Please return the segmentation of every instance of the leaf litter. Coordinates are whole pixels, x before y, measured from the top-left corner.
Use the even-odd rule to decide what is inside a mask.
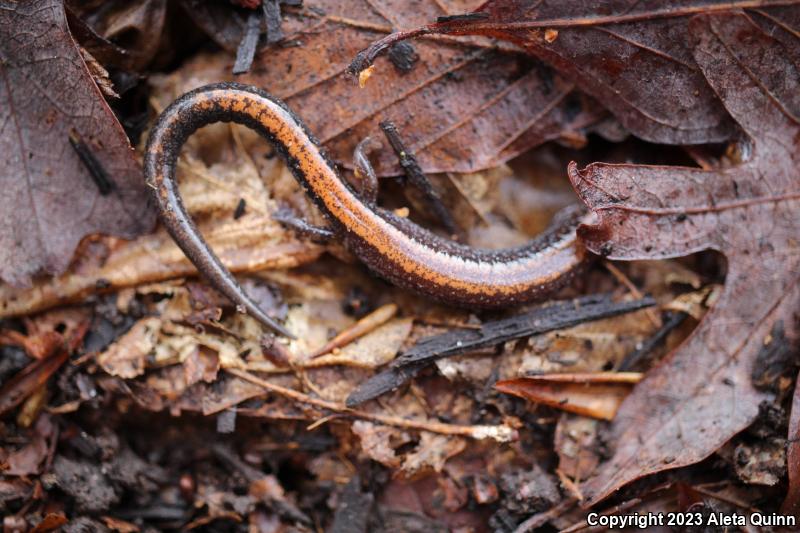
[[[783,270],[797,271],[792,217],[775,216],[794,206],[791,149],[797,124],[792,47],[786,48],[792,7],[747,8],[747,11],[692,17],[708,6],[661,18],[648,4],[630,14],[611,13],[607,24],[573,22],[592,18],[591,7],[542,5],[533,12],[519,2],[490,2],[478,11],[501,17],[501,24],[532,19],[534,44],[522,47],[551,66],[540,64],[508,45],[481,38],[428,37],[411,45],[418,58],[402,68],[381,59],[363,91],[355,89],[343,70],[358,48],[398,27],[415,26],[477,7],[423,2],[417,12],[382,4],[350,12],[356,3],[280,4],[284,42],[263,47],[244,76],[289,100],[345,167],[354,148],[381,120],[393,119],[469,244],[518,245],[572,199],[563,193],[565,167],[583,200],[601,216],[581,232],[587,243],[609,259],[636,259],[635,263],[598,261],[549,304],[592,309],[591,294],[607,294],[603,304],[624,313],[549,331],[524,331],[447,353],[457,339],[469,339],[549,306],[494,313],[453,310],[393,288],[368,275],[337,243],[315,244],[278,224],[272,216],[285,206],[312,222],[322,221],[270,148],[249,131],[224,125],[204,129],[190,140],[179,161],[181,189],[201,230],[264,307],[302,333],[296,341],[273,338],[192,275],[193,269],[161,231],[129,242],[107,237],[85,238],[63,275],[36,279],[30,289],[0,285],[0,405],[8,405],[0,434],[0,461],[14,467],[0,478],[0,511],[10,517],[3,525],[128,530],[231,527],[233,530],[310,530],[313,524],[344,531],[411,530],[523,531],[548,524],[567,531],[585,526],[585,509],[615,490],[605,510],[615,512],[685,510],[698,504],[705,512],[773,509],[780,501],[788,468],[790,490],[783,509],[796,509],[796,448],[783,455],[783,438],[796,431],[796,408],[789,415],[797,322],[792,321],[793,286],[781,284]],[[622,103],[582,75],[604,55],[612,59],[647,40],[692,29],[672,50],[683,62],[673,74],[681,82],[701,91],[685,101],[677,122],[660,120],[674,93]],[[185,53],[186,61],[171,74],[150,76],[145,94],[154,112],[202,82],[227,79],[242,34],[234,31],[225,52]],[[736,391],[740,409],[725,420],[726,431],[673,433],[674,402],[730,409],[730,397],[706,390]],[[433,339],[448,339],[422,366],[382,395],[351,409],[344,401],[386,369],[406,367],[408,357]],[[146,32],[142,16],[160,17],[157,2],[70,15],[114,36],[114,28]],[[722,368],[735,367],[734,379],[706,379],[711,363],[688,349],[701,337],[722,351],[756,331]],[[394,179],[382,179],[380,202],[428,220],[419,193]],[[739,149],[667,148],[626,139],[626,128],[642,138],[679,143],[739,138]],[[642,64],[667,77],[673,61],[657,62],[663,38],[631,64],[618,65],[633,77]],[[742,321],[742,301],[755,318],[768,303],[764,289],[780,297],[769,319]],[[375,155],[383,177],[400,173],[396,157],[385,147]],[[660,424],[658,445],[637,445],[636,433]],[[611,424],[567,413],[572,405],[605,406],[591,413]],[[592,53],[567,64],[577,43],[597,43]],[[456,17],[438,25],[488,24],[486,17]],[[138,64],[157,64],[163,52],[142,49]],[[720,255],[702,253],[664,261],[711,247],[727,257],[724,287]],[[120,54],[101,60],[117,81]],[[641,165],[653,161],[679,166],[695,159],[704,169]],[[219,23],[234,12],[225,2],[214,3]],[[531,401],[498,392],[512,383]],[[598,98],[624,127],[572,85]],[[504,166],[497,166],[547,140],[553,141]],[[536,387],[556,390],[553,397],[529,395]],[[686,382],[703,383],[697,394],[684,394]],[[643,28],[645,41],[631,44],[631,31]],[[633,353],[635,372],[618,372]],[[35,370],[58,360],[59,372]],[[713,411],[703,411],[706,426],[715,426]],[[446,104],[435,106],[444,95],[462,94]],[[735,26],[740,43],[723,30]],[[476,145],[467,129],[487,140]],[[174,30],[168,10],[163,28]]]

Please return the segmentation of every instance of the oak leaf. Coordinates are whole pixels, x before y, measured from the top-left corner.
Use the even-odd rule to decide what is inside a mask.
[[[760,403],[772,397],[769,391],[755,386],[752,378],[759,352],[774,341],[773,331],[783,330],[790,341],[797,342],[800,307],[800,150],[800,70],[782,41],[762,28],[749,13],[733,12],[699,15],[691,20],[689,30],[694,37],[693,57],[706,80],[746,136],[741,146],[747,160],[735,167],[711,170],[657,166],[593,164],[582,170],[570,165],[569,176],[581,199],[599,216],[599,223],[578,230],[590,250],[619,260],[656,259],[680,256],[712,248],[724,254],[729,264],[724,291],[692,335],[638,385],[620,408],[612,426],[613,457],[601,465],[595,476],[581,486],[589,506],[629,481],[651,473],[686,465],[703,460],[757,417]]]
[[[680,2],[614,0],[607,2],[587,1],[489,0],[472,13],[462,17],[446,18],[413,30],[397,32],[373,44],[358,55],[351,66],[351,71],[360,72],[383,50],[399,41],[423,35],[484,35],[515,43],[553,67],[582,90],[602,102],[626,128],[639,137],[654,142],[670,144],[697,144],[723,141],[735,133],[735,125],[707,83],[692,54],[690,22],[695,14],[745,10],[753,22],[786,45],[788,53],[797,60],[798,52],[792,45],[795,39],[799,12],[793,2],[769,0],[757,1],[692,0]]]

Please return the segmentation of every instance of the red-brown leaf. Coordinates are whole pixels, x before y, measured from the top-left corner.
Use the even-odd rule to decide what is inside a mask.
[[[383,141],[386,148],[372,155],[379,176],[402,174],[397,158],[384,141],[378,123],[384,119],[395,122],[408,149],[414,152],[424,172],[471,172],[496,166],[530,148],[563,135],[569,137],[604,116],[605,110],[573,92],[573,84],[524,54],[510,52],[485,41],[420,41],[412,44],[419,59],[408,72],[399,71],[386,57],[376,65],[375,73],[363,89],[356,88],[346,69],[352,57],[369,43],[389,33],[394,27],[413,27],[440,16],[462,12],[478,2],[458,2],[447,9],[439,2],[425,0],[410,7],[404,2],[367,2],[363,0],[315,0],[305,2],[302,13],[286,7],[283,19],[284,42],[295,46],[271,46],[256,56],[250,72],[235,79],[258,85],[283,100],[303,119],[340,165],[350,166],[355,145],[368,135]],[[243,27],[240,21],[226,20],[223,5],[208,4],[193,16],[204,16],[204,28],[219,42],[231,49]],[[193,82],[230,80],[232,59],[204,72],[189,65]],[[186,0],[187,7],[203,3]]]
[[[567,374],[551,375],[545,374],[537,376],[522,377],[498,381],[494,387],[501,392],[521,397],[535,403],[541,403],[559,409],[584,416],[606,420],[612,420],[622,402],[640,376],[622,372],[618,376],[613,373],[598,373],[596,374],[575,375]],[[627,378],[621,380],[616,377]]]
[[[133,237],[150,229],[154,221],[141,172],[126,135],[102,97],[68,32],[62,3],[58,0],[13,2],[0,1],[0,185],[0,279],[15,284],[28,284],[32,275],[40,272],[59,273],[65,269],[79,240],[91,232]],[[102,195],[90,174],[70,144],[69,135],[74,132],[83,140],[104,168],[114,188],[108,195]]]
[[[729,261],[724,293],[687,341],[645,379],[623,403],[611,428],[615,454],[581,489],[591,505],[620,486],[643,475],[694,463],[708,456],[757,417],[759,403],[770,395],[753,387],[751,374],[758,352],[768,340],[774,326],[782,322],[787,338],[797,341],[800,303],[800,172],[800,74],[791,52],[778,38],[763,30],[751,15],[739,12],[697,16],[689,26],[695,39],[694,58],[711,87],[748,136],[747,161],[730,169],[708,171],[689,168],[594,164],[579,172],[572,164],[569,176],[583,201],[599,215],[599,223],[579,231],[590,250],[623,260],[673,257],[711,248],[723,252]]]
[[[0,417],[16,407],[39,387],[48,381],[53,373],[59,369],[68,358],[69,351],[64,349],[45,359],[34,361],[3,385],[0,389]]]
[[[353,62],[352,70],[361,70],[379,52],[391,43],[425,34],[485,35],[514,42],[554,67],[584,91],[598,99],[632,132],[643,139],[667,144],[690,144],[716,142],[729,138],[736,128],[706,81],[692,54],[690,20],[695,14],[746,9],[753,22],[787,45],[795,39],[799,12],[790,2],[697,0],[669,4],[659,0],[595,2],[584,0],[545,2],[534,0],[489,0],[468,17],[442,21],[407,32],[400,32],[373,44]],[[786,50],[796,58],[798,54],[796,48]]]

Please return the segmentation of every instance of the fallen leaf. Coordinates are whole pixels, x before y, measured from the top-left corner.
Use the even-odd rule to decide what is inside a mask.
[[[775,325],[782,322],[788,338],[797,341],[797,313],[800,302],[800,229],[796,215],[800,207],[800,148],[800,76],[789,49],[746,14],[739,12],[697,16],[689,26],[695,41],[694,58],[705,78],[750,139],[745,145],[746,162],[720,171],[673,167],[593,164],[581,171],[570,165],[570,178],[583,201],[599,216],[599,224],[582,228],[579,233],[590,249],[614,259],[652,259],[681,256],[707,249],[720,250],[728,259],[728,271],[724,290],[693,334],[662,364],[654,369],[624,402],[611,428],[615,453],[582,488],[589,506],[629,481],[654,472],[695,463],[708,456],[757,417],[759,404],[771,394],[755,389],[751,380],[754,361]]]
[[[449,40],[417,42],[412,46],[419,58],[408,71],[400,70],[388,61],[379,63],[365,89],[355,89],[346,68],[355,52],[397,27],[412,27],[432,19],[476,6],[478,1],[462,2],[447,9],[441,2],[423,0],[410,9],[404,4],[385,2],[312,0],[304,2],[303,10],[285,9],[283,15],[284,42],[295,46],[271,46],[256,55],[250,72],[235,79],[261,87],[280,98],[302,118],[339,164],[350,168],[354,147],[366,136],[382,138],[379,121],[393,120],[409,150],[413,152],[425,172],[468,172],[493,167],[545,141],[572,136],[605,115],[603,109],[574,92],[572,84],[505,44],[501,45],[482,39],[460,42]],[[180,93],[206,82],[231,80],[232,54],[222,53],[188,62],[172,76],[185,80],[180,85]],[[374,154],[375,169],[382,176],[402,174],[397,158],[388,147]],[[230,16],[241,20],[230,27],[209,32],[230,51],[238,45],[239,36],[221,36],[229,31],[240,36],[245,23],[242,15]],[[211,24],[224,25],[224,6],[208,6],[201,10],[215,12]],[[201,2],[189,0],[186,4],[195,7]]]
[[[114,66],[121,67],[134,72],[143,70],[153,61],[162,43],[162,34],[164,30],[168,2],[164,0],[116,0],[93,5],[89,2],[71,2],[69,8],[85,21],[91,20],[91,31],[108,43],[114,43],[115,47],[124,44],[123,53],[110,58]],[[73,26],[71,18],[69,26]],[[107,45],[102,50],[108,50]]]
[[[161,320],[155,317],[149,317],[138,322],[107,349],[96,356],[96,361],[105,372],[111,375],[127,379],[136,377],[144,373],[148,356],[154,351],[160,330]]]
[[[735,471],[740,480],[746,484],[750,485],[754,484],[772,486],[776,485],[785,473],[787,469],[785,447],[787,442],[782,438],[767,438],[754,443],[740,443],[733,452],[733,459]]]
[[[31,394],[41,386],[62,366],[69,356],[69,350],[63,349],[54,353],[45,359],[35,360],[3,385],[0,389],[0,417],[20,404]]]
[[[32,482],[30,480],[22,478],[15,478],[13,479],[6,479],[0,480],[0,501],[7,505],[7,503],[16,500],[26,500],[31,496],[34,489]]]
[[[112,530],[121,533],[137,533],[140,531],[139,527],[132,523],[116,518],[109,516],[102,516],[101,518],[107,527]]]
[[[30,530],[30,533],[45,533],[51,531],[59,530],[63,525],[67,524],[68,520],[66,516],[62,513],[48,513],[37,526]]]
[[[400,469],[409,477],[429,469],[440,472],[448,459],[462,452],[466,447],[466,440],[458,437],[441,435],[423,431],[420,435],[420,440],[414,451],[406,455]]]
[[[193,158],[184,165],[179,164],[179,176],[184,172],[195,174],[182,190],[184,201],[198,222],[200,230],[225,265],[233,272],[252,272],[265,269],[290,268],[318,258],[323,248],[310,242],[304,242],[284,230],[267,212],[273,203],[257,172],[239,160],[235,164],[207,167]],[[0,317],[24,315],[57,305],[81,300],[94,293],[120,289],[195,274],[196,270],[163,229],[129,243],[109,238],[87,244],[100,249],[97,259],[83,264],[74,264],[66,273],[52,280],[35,281],[31,288],[18,288],[0,284]],[[248,214],[235,220],[228,216],[241,196],[246,196],[251,209]],[[212,135],[204,138],[202,132],[194,136],[198,152],[204,147],[199,141],[218,138]],[[231,184],[216,176],[224,173]],[[282,166],[273,171],[279,175],[283,172]],[[267,177],[276,179],[267,169]]]
[[[3,156],[0,179],[3,186],[0,195],[0,279],[16,285],[28,285],[33,275],[44,272],[58,275],[66,268],[79,241],[87,234],[103,233],[132,238],[150,230],[155,220],[140,168],[126,135],[96,86],[68,30],[62,1],[47,0],[43,2],[0,2],[0,125],[0,152]],[[104,169],[110,188],[104,194],[70,142],[70,135],[77,135]]]
[[[598,420],[566,413],[560,417],[555,431],[554,448],[559,457],[558,470],[573,480],[579,481],[584,479],[595,470],[600,461],[601,446],[598,440]]]
[[[511,470],[500,477],[500,487],[504,495],[502,504],[505,509],[518,514],[532,514],[554,506],[562,499],[555,477],[550,474],[537,464],[533,463],[528,468]]]
[[[371,459],[391,468],[397,468],[401,463],[401,458],[397,456],[396,449],[411,440],[411,436],[406,431],[361,420],[352,422],[351,429],[360,440],[361,450]]]
[[[10,453],[5,462],[7,466],[2,473],[8,476],[29,476],[41,473],[41,466],[45,460],[50,450],[50,441],[57,436],[57,429],[47,414],[40,417],[31,433],[30,441],[18,450]]]
[[[16,346],[23,348],[28,355],[33,358],[39,360],[43,359],[49,356],[60,346],[63,341],[62,335],[54,331],[48,331],[38,335],[25,335],[14,330],[4,330],[0,332],[0,344]]]
[[[185,379],[188,386],[193,385],[202,381],[208,383],[213,383],[216,379],[219,369],[219,358],[216,353],[200,345],[199,349],[192,351],[184,362]]]
[[[622,402],[630,392],[632,385],[641,379],[641,375],[634,373],[608,373],[577,375],[566,374],[516,378],[497,382],[494,387],[501,392],[521,397],[535,403],[541,403],[564,411],[604,420],[612,420]]]
[[[367,67],[382,50],[402,40],[429,34],[491,36],[518,44],[531,54],[545,61],[587,93],[601,101],[623,125],[636,135],[649,141],[670,144],[694,144],[724,141],[735,133],[735,126],[705,79],[692,53],[692,31],[689,27],[692,15],[744,9],[754,24],[787,46],[787,53],[797,61],[796,51],[790,49],[797,36],[792,29],[797,14],[784,2],[718,1],[694,0],[677,5],[661,2],[628,2],[600,3],[583,0],[563,2],[543,2],[527,0],[489,0],[469,16],[444,20],[384,38],[358,54],[349,69],[355,73]]]

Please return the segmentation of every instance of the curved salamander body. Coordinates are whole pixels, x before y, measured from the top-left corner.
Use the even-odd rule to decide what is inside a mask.
[[[234,83],[223,83],[205,86],[185,94],[166,109],[151,132],[145,156],[145,175],[154,192],[165,226],[188,257],[215,287],[266,325],[286,335],[290,334],[262,312],[240,287],[197,231],[181,202],[174,176],[178,153],[186,139],[200,127],[216,122],[236,122],[256,130],[273,144],[286,161],[293,174],[331,223],[334,231],[342,236],[347,246],[373,271],[395,284],[455,305],[483,307],[501,307],[530,301],[564,284],[584,260],[585,250],[576,242],[575,229],[582,219],[580,211],[565,212],[550,230],[522,247],[503,250],[478,250],[441,238],[409,221],[362,200],[339,176],[333,163],[327,158],[314,137],[285,105],[257,88]]]

